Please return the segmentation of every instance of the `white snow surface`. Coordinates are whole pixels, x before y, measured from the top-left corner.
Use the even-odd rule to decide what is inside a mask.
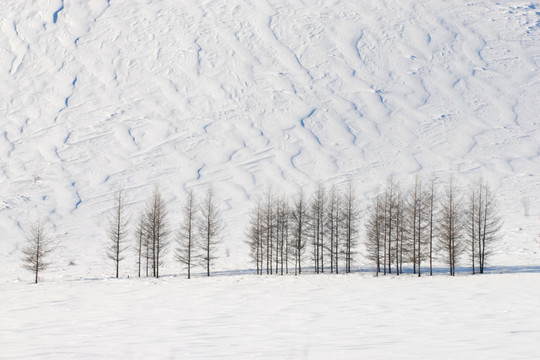
[[[53,358],[184,359],[189,358],[276,359],[536,359],[539,353],[540,317],[538,278],[536,274],[515,274],[447,277],[439,276],[418,278],[409,276],[378,278],[363,275],[258,277],[254,275],[185,279],[137,279],[98,281],[92,279],[62,283],[46,282],[33,286],[18,284],[1,293],[3,305],[0,309],[2,333],[2,356],[8,359]]]
[[[538,129],[540,108],[540,2],[519,0],[335,1],[53,0],[20,1],[5,0],[0,8],[0,358],[426,358],[529,359],[540,358],[540,133]],[[293,197],[303,188],[308,194],[319,181],[329,185],[353,181],[364,213],[376,190],[393,173],[405,189],[417,173],[425,179],[434,174],[444,179],[453,173],[463,190],[481,175],[497,194],[504,221],[501,240],[484,276],[468,276],[464,266],[456,278],[447,277],[439,263],[435,277],[373,278],[370,264],[359,254],[352,275],[256,277],[244,241],[250,208],[267,187]],[[125,188],[133,223],[156,185],[166,197],[171,227],[176,226],[188,188],[202,196],[210,183],[216,188],[225,224],[215,277],[208,279],[197,273],[189,282],[170,252],[163,279],[137,279],[133,253],[122,265],[120,281],[111,279],[113,267],[105,255],[106,229],[117,189]],[[32,275],[21,268],[21,249],[29,222],[41,215],[59,244],[41,284],[31,285]],[[530,202],[529,216],[524,216],[522,198]]]

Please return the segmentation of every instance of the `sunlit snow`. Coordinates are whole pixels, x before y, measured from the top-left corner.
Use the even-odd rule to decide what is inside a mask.
[[[20,1],[6,0],[0,8],[0,358],[327,358],[447,358],[532,359],[540,356],[540,133],[538,129],[540,108],[540,2],[518,0],[342,1],[294,2],[290,1],[58,0]],[[504,221],[501,240],[484,276],[470,276],[464,264],[456,278],[449,278],[441,264],[434,277],[373,278],[372,267],[359,253],[350,275],[254,276],[245,241],[250,208],[268,186],[292,198],[302,189],[309,194],[319,181],[329,185],[353,180],[364,214],[369,200],[392,173],[405,189],[417,173],[422,177],[454,175],[463,190],[481,175],[497,194]],[[185,280],[182,268],[169,256],[162,279],[137,279],[133,254],[122,264],[122,280],[112,279],[113,267],[105,255],[106,231],[115,191],[124,187],[133,223],[156,185],[167,200],[171,225],[175,228],[188,188],[202,195],[210,183],[216,188],[225,224],[215,276],[207,280],[199,267],[195,279]],[[21,249],[28,224],[40,215],[48,224],[58,243],[51,268],[41,274],[42,284],[31,285],[32,276],[21,267]],[[530,202],[529,216],[524,216],[523,198]]]

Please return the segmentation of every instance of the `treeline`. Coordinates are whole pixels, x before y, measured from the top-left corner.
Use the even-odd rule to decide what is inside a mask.
[[[257,199],[249,214],[249,224],[245,234],[250,256],[257,274],[300,274],[308,268],[315,273],[350,273],[354,262],[361,256],[374,266],[376,275],[401,274],[407,270],[420,276],[426,267],[432,276],[434,260],[448,265],[450,275],[455,275],[457,264],[465,258],[469,262],[472,273],[483,273],[486,261],[492,253],[502,225],[495,198],[486,182],[479,179],[464,192],[456,186],[452,176],[444,183],[433,178],[426,182],[416,176],[410,186],[403,187],[391,176],[367,204],[360,204],[352,182],[327,187],[320,182],[311,195],[302,190],[292,199],[277,195],[270,187]],[[136,222],[135,231],[130,230],[130,219],[126,209],[124,190],[116,192],[114,209],[109,220],[106,255],[115,266],[115,276],[119,278],[121,265],[126,258],[126,250],[135,249],[138,276],[158,276],[173,242],[174,260],[185,268],[189,279],[194,266],[201,265],[209,277],[217,254],[217,248],[222,239],[223,223],[214,189],[210,186],[200,202],[191,189],[185,199],[180,220],[175,222],[176,228],[171,227],[165,202],[159,189],[155,188]],[[54,246],[43,222],[39,219],[30,229],[23,251],[23,266],[34,273],[37,284],[39,272],[47,268],[49,255]],[[366,209],[361,218],[361,209]]]
[[[320,183],[310,197],[300,191],[294,201],[274,194],[270,188],[263,197],[259,198],[250,213],[250,222],[247,234],[250,256],[258,274],[280,274],[289,273],[300,274],[303,267],[312,266],[315,273],[328,272],[332,273],[349,272],[356,255],[362,256],[374,265],[376,274],[402,274],[407,265],[415,275],[421,276],[423,266],[428,267],[432,276],[434,259],[448,265],[450,275],[455,275],[457,263],[467,255],[472,273],[483,273],[486,261],[491,253],[502,224],[494,196],[486,182],[479,180],[464,193],[457,188],[451,176],[444,184],[433,178],[425,183],[417,176],[411,185],[403,189],[392,176],[367,205],[368,210],[363,219],[365,226],[360,228],[360,205],[351,182],[341,186],[332,185],[329,189]],[[356,248],[362,249],[358,255]],[[357,246],[362,239],[362,246]]]

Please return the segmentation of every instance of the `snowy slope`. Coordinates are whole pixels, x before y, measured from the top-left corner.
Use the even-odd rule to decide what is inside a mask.
[[[426,2],[377,1],[323,1],[316,5],[281,2],[205,1],[136,1],[38,1],[32,4],[10,0],[2,11],[0,49],[0,115],[3,123],[0,139],[1,225],[1,273],[13,277],[22,230],[38,213],[52,223],[63,248],[58,254],[63,265],[71,259],[95,271],[110,271],[103,264],[104,228],[116,188],[124,187],[130,200],[132,217],[136,219],[153,187],[158,184],[169,201],[171,220],[177,217],[187,187],[203,190],[209,182],[216,186],[227,225],[224,248],[230,248],[235,260],[222,263],[224,268],[248,267],[242,236],[251,199],[270,183],[276,191],[292,194],[321,180],[329,184],[354,179],[362,200],[370,197],[376,186],[392,173],[406,181],[414,174],[457,174],[464,185],[482,174],[499,194],[506,218],[505,232],[532,242],[539,231],[540,135],[538,130],[540,33],[538,4],[523,1],[495,2],[432,1]],[[530,198],[532,216],[524,219],[520,199]]]

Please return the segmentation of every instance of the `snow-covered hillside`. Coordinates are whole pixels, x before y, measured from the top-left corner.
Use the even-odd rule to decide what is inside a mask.
[[[531,0],[327,1],[302,1],[50,0],[24,1],[6,0],[0,7],[0,284],[14,291],[8,310],[21,311],[12,305],[27,294],[23,287],[33,278],[20,266],[22,240],[28,223],[40,216],[48,222],[59,244],[52,267],[42,275],[45,281],[62,285],[44,285],[46,289],[70,297],[70,280],[82,281],[79,287],[109,291],[107,285],[84,285],[92,279],[106,279],[114,273],[105,255],[106,229],[116,189],[125,188],[133,221],[137,219],[156,184],[166,198],[173,229],[188,188],[202,194],[210,183],[215,187],[226,225],[216,270],[239,274],[251,267],[244,232],[255,197],[271,185],[276,192],[294,196],[302,187],[309,193],[318,181],[334,185],[353,179],[363,210],[379,185],[392,173],[406,186],[416,173],[427,179],[433,173],[442,177],[454,174],[463,187],[482,175],[497,194],[504,219],[503,238],[491,264],[499,271],[521,272],[534,270],[519,282],[529,287],[537,279],[540,260],[540,71],[540,3]],[[143,281],[122,285],[126,292],[117,296],[118,309],[131,291],[144,298]],[[291,352],[262,352],[265,357],[303,357],[301,348]],[[134,275],[136,260],[127,259],[122,276]],[[164,273],[179,274],[180,266],[169,259]],[[8,357],[48,354],[44,352],[10,352]],[[316,282],[302,294],[306,296],[325,284]],[[504,288],[502,282],[485,285],[494,292]],[[223,289],[234,291],[234,280],[224,280]],[[522,198],[530,202],[529,216],[524,216]],[[367,261],[359,256],[356,269],[364,269]],[[343,279],[341,294],[347,294],[350,283]],[[437,280],[433,286],[443,292],[445,281]],[[476,280],[465,280],[462,287],[475,286]],[[359,349],[345,347],[345,358]],[[530,296],[524,305],[534,308]],[[15,336],[10,349],[21,339]],[[384,298],[392,291],[380,290]],[[281,285],[267,284],[266,289]]]
[[[104,232],[115,189],[125,187],[135,219],[154,186],[159,185],[168,200],[172,220],[178,213],[187,188],[215,183],[227,225],[225,245],[238,261],[231,268],[247,266],[246,248],[242,241],[247,212],[255,195],[268,185],[289,195],[320,180],[330,184],[353,178],[362,199],[371,198],[373,190],[393,172],[398,178],[419,172],[423,175],[456,173],[464,183],[482,174],[499,194],[506,219],[505,233],[525,228],[529,239],[537,235],[540,157],[539,102],[540,15],[537,4],[524,1],[440,1],[418,2],[386,1],[323,1],[316,5],[281,2],[169,1],[39,1],[32,3],[9,1],[2,12],[0,57],[1,171],[1,273],[13,278],[22,228],[39,214],[52,223],[63,247],[61,263],[73,259],[81,266],[93,265],[91,272],[108,271],[100,265]],[[521,198],[530,198],[532,217],[524,219]]]

